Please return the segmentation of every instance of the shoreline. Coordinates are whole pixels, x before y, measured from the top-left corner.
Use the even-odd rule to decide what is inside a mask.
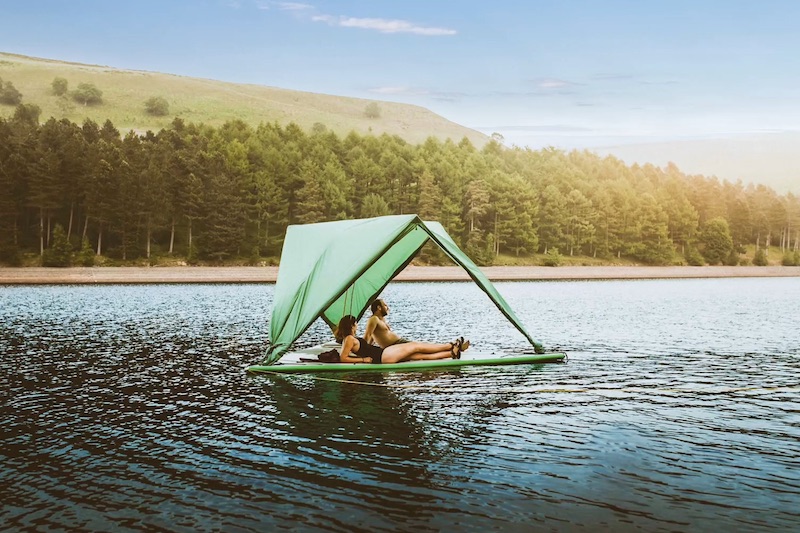
[[[38,267],[0,268],[0,285],[116,284],[173,284],[196,283],[276,283],[278,267],[180,267],[86,267],[54,268]],[[800,277],[800,267],[769,266],[765,267],[747,266],[728,267],[724,266],[570,266],[553,267],[532,266],[496,266],[482,268],[483,273],[492,281],[599,280],[723,278],[756,277]],[[409,266],[393,280],[400,282],[466,281],[470,279],[466,271],[457,266]]]

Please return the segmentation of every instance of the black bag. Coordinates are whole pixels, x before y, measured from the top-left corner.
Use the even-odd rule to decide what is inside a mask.
[[[318,360],[325,363],[337,363],[340,361],[340,357],[339,352],[335,349],[331,349],[330,351],[323,352],[318,355]]]

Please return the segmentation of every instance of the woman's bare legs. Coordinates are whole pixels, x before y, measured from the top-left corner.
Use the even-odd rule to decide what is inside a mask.
[[[382,359],[382,363],[394,363],[409,360],[431,360],[448,358],[453,357],[454,347],[458,343],[433,344],[418,342],[410,342],[390,346],[384,349]]]
[[[453,356],[453,352],[449,350],[442,352],[437,352],[432,354],[422,353],[415,353],[406,359],[405,360],[413,361],[414,360],[430,360],[452,358]]]

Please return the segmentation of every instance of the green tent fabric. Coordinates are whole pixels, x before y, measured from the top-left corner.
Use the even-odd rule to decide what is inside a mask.
[[[289,226],[284,243],[275,293],[274,307],[270,323],[270,346],[262,364],[271,364],[277,361],[317,318],[322,318],[333,328],[346,313],[360,318],[374,298],[378,296],[390,281],[407,266],[429,239],[436,243],[456,264],[460,265],[512,323],[529,341],[538,353],[544,353],[542,345],[530,336],[503,298],[481,271],[459,248],[439,222],[422,221],[417,215],[397,215],[365,219],[349,220]]]

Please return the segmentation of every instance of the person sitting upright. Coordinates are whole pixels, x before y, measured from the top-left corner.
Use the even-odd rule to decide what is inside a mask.
[[[410,341],[397,335],[386,320],[389,310],[389,306],[381,299],[376,299],[371,304],[372,315],[367,322],[364,337],[368,342],[377,344],[383,348],[397,344],[406,343]]]

